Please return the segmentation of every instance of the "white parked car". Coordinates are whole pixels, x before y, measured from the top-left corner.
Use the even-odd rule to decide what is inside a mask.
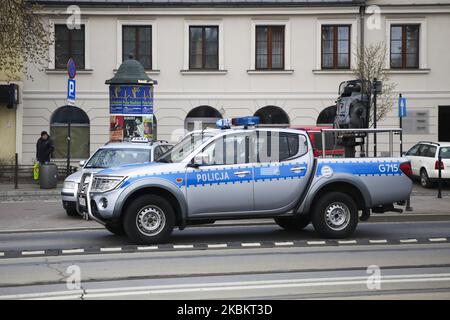
[[[166,141],[152,141],[135,139],[129,142],[116,142],[108,143],[100,148],[86,161],[80,161],[81,168],[76,172],[72,174],[65,179],[61,193],[63,206],[68,216],[74,216],[78,215],[76,208],[76,202],[75,193],[81,178],[84,173],[93,173],[107,168],[116,167],[128,164],[132,164],[152,162],[167,151],[173,146]]]
[[[441,177],[446,180],[450,179],[450,142],[445,142],[439,143],[435,142],[421,141],[408,150],[405,156],[411,161],[412,171],[414,176],[420,178],[420,182],[423,187],[428,188],[433,186],[434,182],[436,182],[438,178],[438,173],[439,165],[441,166]],[[439,151],[443,161],[439,164],[439,159],[438,161]]]

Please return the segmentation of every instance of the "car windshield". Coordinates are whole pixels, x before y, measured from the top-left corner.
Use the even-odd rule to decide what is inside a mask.
[[[120,166],[126,164],[144,163],[150,161],[150,149],[144,149],[116,148],[102,148],[97,151],[92,157],[86,165],[85,168],[107,168]]]
[[[184,159],[190,154],[199,146],[205,141],[212,137],[213,134],[206,132],[198,132],[194,133],[191,133],[186,136],[172,148],[154,161],[170,163],[174,162],[180,162]]]
[[[441,147],[440,154],[443,159],[450,159],[450,147]]]

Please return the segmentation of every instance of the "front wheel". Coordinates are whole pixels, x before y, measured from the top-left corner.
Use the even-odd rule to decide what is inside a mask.
[[[167,241],[174,228],[175,220],[175,214],[172,207],[167,200],[162,197],[155,195],[143,195],[134,200],[126,210],[123,222],[125,232],[130,239],[137,243],[144,244],[150,244],[159,243]]]
[[[115,235],[121,236],[125,235],[125,231],[123,225],[119,223],[121,222],[117,222],[111,223],[113,222],[109,222],[105,224],[105,228],[109,231]]]
[[[358,210],[355,202],[351,197],[344,193],[338,192],[331,192],[322,196],[315,205],[312,216],[312,223],[315,229],[322,237],[329,238],[345,238],[350,236],[356,228],[358,221]]]
[[[302,230],[307,226],[309,225],[310,221],[310,217],[308,216],[301,216],[299,217],[279,217],[274,219],[277,224],[284,229],[292,231],[298,231]]]

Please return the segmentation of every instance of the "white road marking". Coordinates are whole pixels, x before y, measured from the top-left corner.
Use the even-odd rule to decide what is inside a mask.
[[[123,288],[96,289],[86,290],[84,298],[99,298],[103,297],[156,294],[172,293],[195,292],[220,291],[245,290],[279,288],[332,286],[353,285],[360,284],[365,285],[367,282],[367,277],[337,277],[335,278],[295,279],[283,280],[271,280],[232,282],[197,284],[169,285]],[[428,275],[400,275],[382,276],[381,283],[427,282],[430,281],[450,281],[450,274],[430,274]]]
[[[241,243],[241,246],[244,247],[257,247],[261,246],[261,243],[257,242],[255,243]]]
[[[62,252],[62,254],[69,254],[80,253],[84,253],[84,249],[63,249]]]
[[[447,241],[447,238],[429,238],[429,241],[432,242],[440,242]]]
[[[158,248],[158,246],[140,246],[136,248],[138,249],[136,250],[143,250],[141,251],[150,250],[157,250]]]
[[[41,255],[45,254],[45,251],[43,250],[39,250],[41,251],[22,251],[21,254],[24,255]]]
[[[310,245],[322,245],[326,244],[326,241],[307,241],[307,244]]]
[[[194,248],[194,246],[192,245],[173,245],[173,248],[176,249],[187,249]]]
[[[382,240],[369,240],[369,243],[387,243],[388,241],[384,239],[380,239]]]
[[[339,240],[338,243],[341,244],[355,244],[357,243],[356,240]]]
[[[52,297],[64,299],[65,298],[73,296],[73,298],[80,298],[84,291],[80,290],[71,290],[69,291],[57,291],[51,292],[29,293],[17,294],[0,296],[0,299],[4,300],[5,299],[15,299],[13,300],[20,299],[48,299]]]
[[[208,248],[227,248],[227,244],[208,244],[208,246],[207,244]]]
[[[419,241],[416,239],[403,239],[399,241],[402,243],[415,243]]]
[[[9,299],[71,299],[84,297],[85,298],[91,298],[153,294],[169,293],[192,292],[219,291],[244,290],[296,287],[342,286],[343,285],[355,285],[359,284],[364,285],[367,283],[367,276],[355,276],[353,277],[340,277],[320,278],[298,279],[262,280],[230,282],[206,283],[201,284],[195,283],[151,286],[131,287],[114,288],[92,289],[88,289],[84,291],[78,290],[17,294],[0,296],[0,300]],[[386,275],[381,277],[381,283],[402,283],[450,281],[450,273],[443,273],[441,274],[421,274],[399,275]]]
[[[294,245],[294,242],[275,242],[275,246],[289,246]]]
[[[122,251],[122,248],[120,247],[110,247],[106,248],[100,248],[100,251],[103,252],[115,252]]]

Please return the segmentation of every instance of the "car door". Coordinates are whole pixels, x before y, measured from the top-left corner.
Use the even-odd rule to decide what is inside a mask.
[[[253,166],[249,161],[249,154],[250,132],[248,133],[231,133],[217,138],[204,148],[200,153],[207,156],[208,160],[197,168],[187,167],[186,180],[186,191],[188,210],[189,216],[193,217],[205,215],[209,216],[216,214],[223,215],[249,212],[254,209],[253,202]]]
[[[420,172],[420,166],[419,155],[418,153],[421,146],[421,144],[417,144],[407,151],[406,156],[410,161],[411,163],[413,175],[419,176]]]
[[[311,174],[313,158],[312,151],[308,152],[308,145],[306,135],[299,133],[269,131],[259,130],[256,135],[256,141],[253,145],[257,148],[257,164],[254,169],[255,173],[254,195],[255,201],[255,211],[279,210],[289,205],[298,199],[306,187],[307,183],[307,177]]]

